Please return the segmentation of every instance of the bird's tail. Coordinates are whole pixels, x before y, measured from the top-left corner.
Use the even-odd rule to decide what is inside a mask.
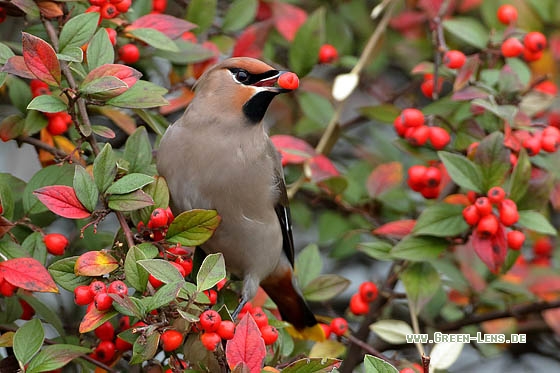
[[[281,315],[283,320],[289,322],[292,326],[286,329],[292,337],[317,341],[323,341],[325,337],[324,331],[317,321],[314,315],[305,301],[301,293],[298,289],[293,280],[292,271],[288,270],[279,275],[275,273],[261,283],[261,285],[270,298],[275,302]]]

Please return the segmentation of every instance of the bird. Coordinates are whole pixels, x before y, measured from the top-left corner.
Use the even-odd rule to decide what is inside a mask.
[[[292,324],[288,331],[295,337],[320,341],[324,339],[324,333],[302,295],[294,275],[294,245],[289,204],[280,156],[269,137],[262,119],[275,96],[291,91],[293,87],[281,87],[278,82],[284,74],[296,74],[278,70],[259,60],[247,57],[228,58],[208,69],[194,85],[194,97],[182,116],[166,130],[161,140],[157,154],[157,172],[165,178],[169,188],[171,209],[176,213],[193,209],[214,209],[222,219],[211,238],[200,246],[205,253],[222,253],[228,272],[242,280],[240,302],[233,315],[234,319],[245,304],[254,297],[260,285],[276,304],[283,320]]]

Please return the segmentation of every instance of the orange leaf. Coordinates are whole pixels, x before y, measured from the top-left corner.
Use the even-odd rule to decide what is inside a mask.
[[[383,236],[390,236],[396,238],[402,238],[407,235],[411,233],[417,220],[400,220],[398,221],[394,221],[383,225],[374,230],[373,229],[373,234]]]
[[[39,8],[42,15],[49,19],[58,17],[64,15],[64,14],[61,8],[61,4],[56,3],[51,1],[38,1],[37,4]]]
[[[109,273],[118,268],[118,261],[111,255],[103,251],[91,251],[83,254],[76,261],[74,270],[76,275],[83,276],[101,276]]]
[[[54,164],[54,155],[46,150],[39,149],[38,156],[40,162],[43,167],[45,167],[49,165]],[[47,145],[54,146],[54,141],[53,137],[46,128],[42,128],[40,132],[40,140]]]
[[[33,258],[26,257],[24,258],[18,258],[10,259],[0,263],[0,271],[6,281],[13,285],[26,290],[38,292],[47,292],[58,293],[58,289],[50,274],[40,262]]]
[[[180,95],[170,99],[168,99],[169,103],[168,105],[162,106],[158,109],[161,115],[167,115],[180,110],[186,108],[193,99],[194,95],[193,91],[187,88],[183,87]]]
[[[453,195],[446,196],[443,202],[450,204],[466,205],[464,206],[466,206],[471,204],[466,195],[464,194],[451,194]]]
[[[94,307],[91,307],[89,313],[88,311],[80,323],[79,330],[80,333],[85,333],[94,330],[106,321],[110,319],[118,313],[117,311],[103,312],[98,310]]]
[[[228,341],[226,347],[226,356],[229,367],[233,369],[241,364],[246,365],[251,373],[260,373],[266,353],[266,348],[258,327],[250,313],[246,313],[237,326],[235,330],[234,338]]]
[[[375,168],[369,176],[366,184],[369,195],[373,198],[377,197],[389,190],[401,184],[403,177],[403,168],[401,162],[389,162],[391,163],[382,164]]]
[[[48,186],[37,189],[33,193],[49,210],[56,214],[67,218],[76,219],[87,218],[92,214],[85,208],[79,200],[73,188],[69,186],[59,185],[55,185],[53,186]]]

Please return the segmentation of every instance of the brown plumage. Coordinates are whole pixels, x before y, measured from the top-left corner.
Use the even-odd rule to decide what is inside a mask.
[[[176,213],[195,208],[217,209],[222,220],[213,237],[201,247],[207,253],[222,252],[228,270],[243,281],[240,307],[254,296],[260,284],[276,303],[284,319],[292,324],[302,336],[321,340],[322,333],[316,321],[293,281],[294,250],[288,201],[280,159],[263,126],[262,119],[272,99],[278,94],[289,91],[274,84],[283,73],[258,60],[247,58],[231,58],[213,67],[200,78],[195,87],[195,97],[181,118],[168,129],[161,141],[157,157],[158,172],[168,181],[173,207]]]

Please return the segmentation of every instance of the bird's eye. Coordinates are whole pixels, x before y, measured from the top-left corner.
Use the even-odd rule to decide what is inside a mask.
[[[249,76],[249,73],[246,71],[244,70],[240,70],[235,73],[235,77],[237,81],[242,83],[248,80]]]

